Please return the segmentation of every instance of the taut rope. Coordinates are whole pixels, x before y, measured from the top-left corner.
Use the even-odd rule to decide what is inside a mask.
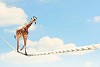
[[[33,54],[27,54],[20,52],[17,53],[19,53],[26,56],[38,56],[45,55],[56,54],[65,53],[74,52],[85,51],[99,49],[100,48],[100,44],[96,44],[98,45],[92,45],[84,47],[81,47],[69,49],[64,49],[52,51],[46,52],[37,53]],[[11,48],[16,52],[17,52],[12,46],[6,39],[1,36],[0,37],[10,48]]]

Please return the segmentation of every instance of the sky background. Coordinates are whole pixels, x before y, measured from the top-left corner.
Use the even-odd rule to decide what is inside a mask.
[[[37,18],[37,24],[35,25],[33,24],[30,29],[29,32],[28,43],[27,47],[29,47],[28,51],[32,51],[30,50],[37,52],[42,51],[46,51],[60,49],[64,48],[78,47],[92,45],[99,44],[100,42],[100,0],[0,0],[0,35],[7,39],[12,45],[15,49],[16,47],[16,41],[13,36],[15,35],[16,28],[29,22],[31,17],[36,16]],[[30,58],[19,55],[14,52],[13,51],[1,38],[0,41],[0,66],[5,67],[23,67],[21,66],[28,67],[52,67],[99,67],[100,65],[100,59],[99,61],[100,55],[100,51],[99,49],[92,52],[87,53],[80,55],[79,53],[76,55],[65,54],[61,55],[54,55],[38,57],[32,57]],[[22,44],[22,39],[20,43]]]

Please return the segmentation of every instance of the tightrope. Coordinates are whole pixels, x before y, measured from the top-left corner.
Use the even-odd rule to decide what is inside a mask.
[[[10,45],[10,49],[11,48],[15,51],[16,51],[8,41],[0,35],[0,37],[9,47]]]
[[[98,49],[100,48],[100,44],[96,45],[91,45],[86,47],[82,47],[69,49],[65,49],[52,51],[39,53],[35,54],[30,54],[26,56],[34,56],[47,55],[54,54],[67,53],[75,52],[84,51],[88,51]]]
[[[84,51],[88,51],[98,49],[100,49],[100,44],[96,44],[98,45],[93,45],[82,47],[78,47],[70,49],[64,49],[52,51],[46,52],[37,53],[31,54],[27,54],[20,52],[17,53],[19,53],[26,56],[35,56],[48,55],[54,54],[67,53],[75,52]],[[12,45],[4,38],[0,35],[0,38],[11,48],[16,52],[18,52],[15,50],[17,49],[14,49]]]

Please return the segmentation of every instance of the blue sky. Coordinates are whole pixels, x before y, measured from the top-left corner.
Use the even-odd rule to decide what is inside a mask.
[[[85,46],[89,45],[98,44],[100,43],[100,5],[100,1],[98,0],[10,0],[8,1],[4,0],[0,0],[0,11],[1,11],[0,15],[0,19],[3,19],[1,20],[0,21],[0,35],[7,39],[16,49],[16,41],[13,36],[15,35],[15,32],[14,32],[18,26],[22,25],[29,22],[31,17],[34,16],[35,16],[39,19],[37,19],[37,24],[35,27],[33,24],[33,28],[36,27],[35,31],[32,27],[30,31],[29,29],[29,35],[28,39],[35,42],[36,41],[38,41],[40,43],[44,41],[44,39],[47,39],[54,43],[52,39],[53,38],[57,38],[58,43],[61,43],[62,45],[62,41],[64,42],[63,46],[64,45],[71,43],[72,43],[76,46]],[[7,67],[5,66],[12,67],[10,66],[19,67],[25,66],[23,67],[34,67],[32,66],[38,67],[42,66],[43,67],[62,67],[60,66],[67,67],[65,66],[72,67],[98,67],[100,66],[99,62],[100,62],[99,58],[100,52],[99,52],[100,50],[96,50],[96,51],[86,54],[82,55],[61,55],[60,58],[62,60],[54,61],[50,61],[48,60],[42,63],[37,63],[19,64],[15,64],[0,60],[0,65],[2,65],[2,67]],[[0,54],[1,54],[12,51],[12,49],[7,46],[0,38]],[[7,7],[3,9],[2,8],[2,7]],[[42,46],[46,46],[44,45],[39,45]],[[5,4],[5,6],[3,5],[1,4]],[[54,46],[50,46],[48,47],[52,47]],[[59,58],[58,55],[57,57]],[[40,46],[39,48],[41,48]]]

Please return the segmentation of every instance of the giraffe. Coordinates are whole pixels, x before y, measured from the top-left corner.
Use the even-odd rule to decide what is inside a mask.
[[[25,46],[25,53],[27,56],[26,46],[28,35],[28,30],[33,23],[37,24],[36,23],[36,19],[37,19],[34,15],[33,18],[32,17],[29,23],[17,28],[16,31],[16,35],[14,36],[17,42],[17,52],[19,52],[19,40],[22,36],[23,37],[24,43],[24,44],[20,50],[22,50]]]

